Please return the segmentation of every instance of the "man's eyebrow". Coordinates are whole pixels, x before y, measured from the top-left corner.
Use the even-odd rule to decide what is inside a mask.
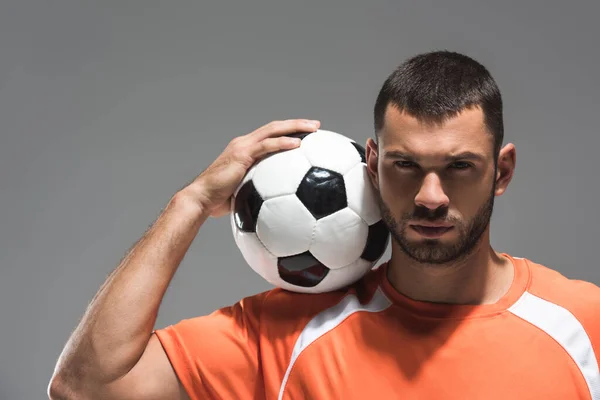
[[[448,161],[467,160],[478,161],[482,161],[484,160],[484,156],[478,153],[473,152],[469,151],[465,151],[454,155],[449,155],[444,159]]]
[[[485,156],[474,152],[468,151],[467,151],[456,154],[448,155],[443,160],[450,162],[455,161],[462,160],[483,161]],[[415,157],[407,153],[402,152],[397,150],[392,150],[384,152],[384,157],[394,159],[401,159],[414,162],[418,161],[418,157]]]
[[[402,159],[410,161],[416,161],[415,157],[397,150],[394,150],[390,151],[384,151],[384,156],[385,158],[398,159]]]

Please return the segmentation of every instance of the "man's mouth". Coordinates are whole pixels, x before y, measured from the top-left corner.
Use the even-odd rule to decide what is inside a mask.
[[[449,231],[454,228],[451,226],[438,225],[436,226],[414,225],[410,225],[411,228],[422,236],[429,238],[435,238],[440,237]]]

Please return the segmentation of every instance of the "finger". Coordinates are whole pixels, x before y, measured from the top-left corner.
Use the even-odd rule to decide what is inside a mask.
[[[251,157],[255,160],[262,158],[271,153],[285,150],[289,150],[298,147],[302,141],[298,138],[289,137],[285,136],[280,137],[276,137],[268,138],[262,140],[254,145],[249,149]]]
[[[279,121],[274,121],[258,129],[252,136],[255,136],[257,140],[262,140],[269,137],[281,136],[298,132],[315,132],[320,126],[320,121],[316,120],[300,119],[289,119],[291,120]]]

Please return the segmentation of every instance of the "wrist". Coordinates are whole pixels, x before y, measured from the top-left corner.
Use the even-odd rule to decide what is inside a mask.
[[[192,186],[188,186],[176,193],[171,200],[171,205],[177,209],[189,213],[197,214],[199,217],[204,216],[208,217],[210,215],[210,211],[203,199],[203,195],[195,188]]]

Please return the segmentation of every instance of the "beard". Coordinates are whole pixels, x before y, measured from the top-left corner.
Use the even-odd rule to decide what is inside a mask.
[[[476,248],[489,224],[493,211],[496,185],[495,181],[488,197],[475,214],[469,221],[464,221],[458,218],[449,216],[447,207],[431,210],[425,207],[417,206],[414,211],[403,214],[399,220],[395,219],[387,205],[383,200],[380,191],[376,190],[378,200],[382,215],[382,219],[388,228],[392,237],[406,255],[418,263],[439,265],[444,264],[455,264],[468,257]],[[410,228],[408,222],[412,220],[420,220],[434,222],[444,221],[453,224],[458,234],[458,238],[454,243],[446,244],[437,239],[425,239],[417,242],[409,240],[406,231]]]

